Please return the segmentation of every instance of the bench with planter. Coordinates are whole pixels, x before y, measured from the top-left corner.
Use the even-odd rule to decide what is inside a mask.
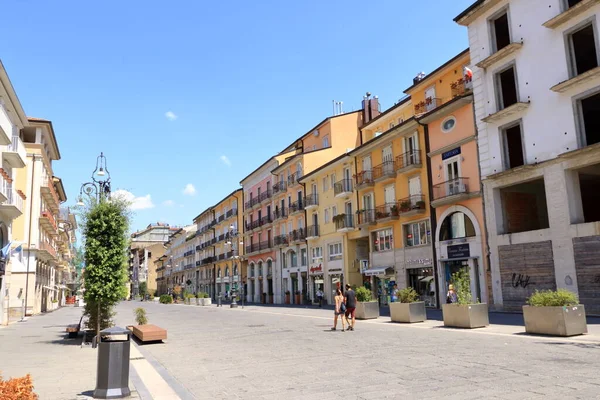
[[[528,305],[523,306],[523,315],[526,332],[530,334],[538,334],[565,337],[579,335],[587,333],[587,326],[585,309],[584,305],[579,304],[579,300],[575,294],[565,289],[559,289],[556,291],[549,290],[545,291],[537,291],[530,296],[528,300]]]

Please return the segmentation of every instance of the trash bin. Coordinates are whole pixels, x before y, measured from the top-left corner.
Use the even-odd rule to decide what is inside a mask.
[[[97,382],[93,397],[97,399],[115,399],[130,396],[130,390],[128,386],[129,380],[130,344],[130,339],[131,331],[118,327],[113,327],[100,331],[98,345]]]

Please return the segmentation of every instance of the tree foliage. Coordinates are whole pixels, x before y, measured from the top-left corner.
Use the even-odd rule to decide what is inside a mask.
[[[100,330],[111,326],[112,307],[126,295],[127,265],[127,257],[126,252],[130,217],[128,209],[128,203],[120,199],[114,199],[109,201],[93,202],[89,203],[82,217],[83,222],[84,258],[86,267],[84,275],[85,283],[85,292],[84,296],[86,305],[85,312],[89,319],[88,326],[96,326],[96,315],[100,309]]]

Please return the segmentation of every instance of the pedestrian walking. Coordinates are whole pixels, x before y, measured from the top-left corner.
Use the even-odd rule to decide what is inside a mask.
[[[320,287],[316,293],[319,304],[319,307],[322,308],[323,299],[324,295],[324,294]]]
[[[447,304],[451,304],[459,302],[458,301],[457,293],[456,292],[453,284],[451,284],[450,283],[449,288],[447,295]]]
[[[346,331],[345,330],[344,320],[344,316],[346,309],[345,302],[344,304],[345,299],[342,294],[341,290],[337,289],[335,299],[334,322],[334,326],[330,330],[335,331],[337,327],[337,321],[339,316],[341,321],[342,327],[342,332]]]
[[[397,302],[398,300],[398,288],[397,284],[394,284],[393,287],[391,295],[391,302]]]
[[[355,319],[356,299],[356,295],[349,284],[346,284],[346,291],[344,295],[345,305],[346,307],[345,318],[348,325],[348,330],[354,331]],[[347,319],[351,316],[351,322]]]

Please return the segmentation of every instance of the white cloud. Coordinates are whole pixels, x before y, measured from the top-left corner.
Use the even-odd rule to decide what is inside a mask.
[[[155,206],[152,201],[150,193],[144,196],[140,196],[136,197],[133,193],[129,192],[130,191],[120,189],[113,192],[113,196],[117,197],[122,198],[132,204],[129,207],[133,210],[140,210],[154,208]]]
[[[168,120],[173,121],[177,119],[179,117],[176,114],[171,111],[169,111],[165,113],[165,116]]]
[[[221,158],[220,159],[225,165],[230,166],[231,166],[231,162],[227,156],[223,155],[219,157]]]
[[[163,202],[163,205],[169,207],[171,207],[175,205],[175,202],[172,200],[167,200]]]
[[[183,190],[183,194],[193,196],[196,192],[196,190],[193,184],[189,183],[188,183]]]

